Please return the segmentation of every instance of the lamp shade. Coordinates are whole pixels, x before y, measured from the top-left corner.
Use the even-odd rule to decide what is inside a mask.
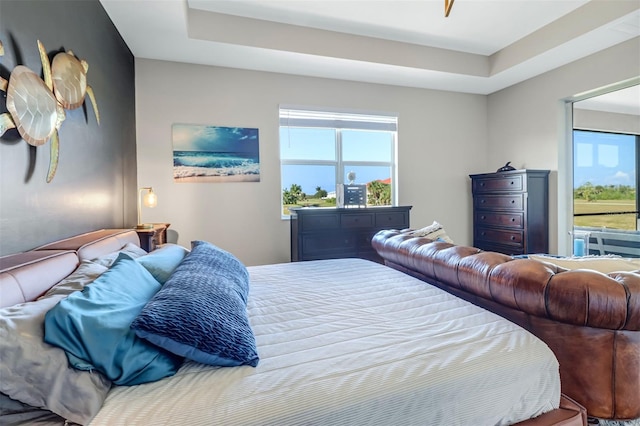
[[[157,206],[157,202],[158,200],[156,194],[152,191],[154,190],[150,189],[149,192],[146,193],[143,198],[143,202],[144,206],[151,208],[153,208]]]

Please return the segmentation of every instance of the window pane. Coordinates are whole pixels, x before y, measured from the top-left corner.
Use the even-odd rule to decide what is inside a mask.
[[[344,181],[347,185],[350,182],[349,177],[350,172],[354,172],[356,176],[354,182],[356,184],[368,184],[367,195],[367,205],[391,205],[391,192],[392,188],[391,171],[391,167],[385,166],[352,166],[346,165],[344,177]]]
[[[388,132],[348,130],[342,130],[343,161],[361,161],[392,162],[393,137],[393,133]]]
[[[317,187],[330,193],[335,193],[336,184],[335,177],[335,166],[313,165],[282,165],[282,189],[290,189],[292,184],[299,185],[304,193],[309,197],[313,196],[317,191]]]
[[[335,161],[336,157],[335,144],[336,137],[334,129],[306,128],[280,127],[280,153],[281,159],[290,160],[322,160]]]
[[[601,227],[636,230],[636,217],[635,212],[637,192],[636,183],[636,149],[635,136],[631,135],[575,130],[574,138],[574,226],[585,227]]]
[[[388,166],[351,166],[346,163],[344,173],[344,183],[350,183],[348,177],[349,173],[353,171],[356,176],[354,183],[357,184],[365,184],[375,180],[380,180],[385,182],[383,183],[391,183],[391,168]]]

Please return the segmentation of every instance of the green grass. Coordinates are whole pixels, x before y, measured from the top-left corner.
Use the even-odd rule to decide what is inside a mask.
[[[624,215],[583,216],[578,217],[574,217],[574,226],[603,227],[630,230],[636,230],[636,214],[626,214]],[[587,202],[587,201],[580,199],[574,200],[574,213],[620,212],[621,211],[634,211],[636,207],[634,200],[600,200]]]
[[[329,200],[318,198],[309,198],[296,204],[289,204],[283,206],[283,215],[290,215],[289,207],[335,207],[336,205],[335,199]]]

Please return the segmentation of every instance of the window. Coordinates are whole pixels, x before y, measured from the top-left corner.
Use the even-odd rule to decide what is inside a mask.
[[[637,193],[640,183],[638,172],[640,165],[640,136],[607,132],[573,130],[574,208],[574,225],[573,230],[574,246],[573,255],[604,255],[611,254],[629,257],[640,257],[640,234],[637,227],[640,222],[640,200]]]
[[[592,131],[574,130],[574,226],[602,227],[627,230],[636,230],[637,206],[637,186],[638,174],[636,169],[638,160],[637,141],[638,137],[634,135]]]
[[[389,115],[375,115],[317,111],[287,108],[280,108],[280,157],[281,161],[282,211],[283,217],[289,214],[288,208],[294,206],[336,206],[336,185],[351,183],[367,185],[367,205],[395,205],[397,197],[396,171],[397,117]],[[355,180],[348,179],[355,174]]]

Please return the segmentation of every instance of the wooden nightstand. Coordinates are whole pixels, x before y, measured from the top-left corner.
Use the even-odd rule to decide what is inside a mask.
[[[164,244],[167,242],[166,237],[166,231],[170,225],[169,223],[153,223],[153,228],[143,229],[135,229],[139,237],[141,247],[148,252],[155,250],[158,245]]]

